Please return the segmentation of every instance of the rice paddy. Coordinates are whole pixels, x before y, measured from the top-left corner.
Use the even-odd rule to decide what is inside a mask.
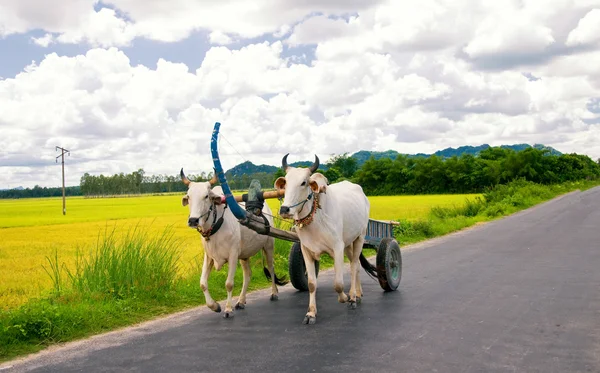
[[[85,250],[95,245],[99,237],[114,229],[117,235],[137,225],[159,232],[171,225],[175,236],[181,243],[180,271],[185,272],[196,265],[202,251],[199,234],[186,226],[188,210],[181,205],[182,194],[160,195],[119,198],[90,198],[72,197],[67,199],[67,214],[62,216],[62,198],[52,198],[12,200],[0,200],[0,309],[12,309],[43,293],[52,287],[52,281],[42,266],[48,264],[47,257],[52,257],[56,251],[67,267],[74,266],[77,248]],[[463,204],[466,198],[473,198],[477,195],[428,195],[414,196],[371,197],[371,218],[385,220],[415,220],[426,217],[433,206],[450,206]],[[279,207],[279,200],[268,200],[269,205],[275,213]]]

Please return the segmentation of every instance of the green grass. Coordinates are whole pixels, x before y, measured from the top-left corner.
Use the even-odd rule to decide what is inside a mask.
[[[114,237],[123,235],[138,225],[158,235],[166,225],[173,227],[173,234],[180,242],[179,274],[185,276],[202,256],[201,239],[196,231],[187,227],[188,208],[181,205],[182,192],[168,195],[140,196],[128,198],[67,198],[67,215],[62,216],[62,198],[0,200],[0,286],[0,309],[7,310],[20,306],[53,286],[51,279],[41,267],[48,262],[46,258],[58,253],[65,267],[74,272],[77,264],[77,253],[95,247],[99,232],[114,231]],[[375,219],[396,219],[400,217],[413,220],[427,216],[432,206],[449,206],[463,202],[465,198],[474,199],[477,195],[416,196],[371,197],[371,217]],[[268,203],[274,213],[279,210],[280,201],[271,198]]]
[[[99,198],[67,197],[66,202],[66,215],[62,216],[62,198],[45,198],[6,200],[0,200],[0,228],[40,226],[126,219],[136,219],[160,215],[181,215],[182,210],[181,201],[182,193],[176,195],[172,194],[119,198]]]
[[[457,194],[455,195],[425,195],[403,196],[371,196],[369,199],[371,206],[371,212],[370,217],[374,219],[387,220],[395,220],[399,218],[410,220],[417,220],[427,216],[432,207],[449,207],[462,204],[467,200],[475,200],[481,194]]]
[[[454,232],[464,228],[500,218],[530,207],[558,196],[578,189],[583,190],[599,185],[600,181],[590,181],[570,182],[554,185],[542,185],[522,180],[517,180],[505,185],[499,185],[491,189],[479,197],[472,199],[465,199],[463,203],[450,206],[437,206],[432,208],[427,216],[417,219],[398,219],[400,225],[395,228],[396,239],[403,244],[413,243]]]
[[[198,282],[202,265],[198,260],[185,276],[178,275],[178,246],[171,229],[167,227],[161,234],[154,234],[147,230],[135,228],[119,239],[115,238],[114,231],[104,233],[93,250],[78,257],[76,271],[70,271],[60,259],[59,254],[47,258],[46,273],[52,279],[53,287],[40,298],[33,299],[20,307],[2,312],[0,316],[0,362],[25,353],[34,352],[52,344],[64,342],[110,330],[188,307],[204,304],[204,296],[199,287]],[[209,288],[212,296],[218,301],[226,298],[225,282],[227,274],[227,264],[219,271],[210,273]],[[275,261],[277,275],[281,278],[286,277],[287,258],[291,242],[276,240]],[[249,291],[271,286],[264,274],[260,256],[251,263],[252,274]],[[242,274],[239,266],[235,277],[234,296],[238,296],[242,285]]]
[[[134,227],[118,240],[114,230],[105,233],[103,240],[96,246],[95,250],[86,255],[82,253],[77,253],[75,271],[66,270],[73,289],[80,294],[89,294],[94,293],[109,294],[117,298],[124,298],[142,295],[152,298],[159,297],[174,287],[178,273],[178,263],[180,255],[179,242],[175,238],[171,229],[167,228],[162,234],[153,236],[138,227]],[[51,270],[46,270],[53,282],[55,292],[60,293],[61,287],[61,279],[57,255],[54,260],[49,260]]]

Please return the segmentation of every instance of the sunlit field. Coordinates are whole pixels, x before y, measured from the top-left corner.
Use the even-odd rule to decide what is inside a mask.
[[[397,220],[401,219],[414,220],[425,218],[433,206],[448,207],[460,205],[464,204],[466,199],[474,200],[480,194],[462,194],[460,195],[427,195],[405,196],[385,196],[369,197],[371,205],[371,212],[370,217],[374,219],[387,220]]]
[[[181,206],[181,194],[120,198],[101,198],[87,199],[80,197],[67,197],[67,214],[62,216],[62,198],[0,200],[0,308],[9,309],[20,305],[51,287],[51,280],[42,267],[48,263],[46,257],[54,256],[55,249],[67,266],[73,266],[77,249],[89,250],[106,231],[124,232],[137,225],[159,233],[167,226],[171,226],[175,236],[181,243],[181,271],[185,272],[196,265],[202,251],[200,237],[196,231],[187,227],[187,207]],[[371,218],[386,220],[406,219],[411,220],[426,217],[432,206],[449,206],[463,204],[466,198],[473,198],[477,195],[432,195],[421,196],[371,197]],[[267,201],[275,214],[279,208],[279,201],[274,199]]]

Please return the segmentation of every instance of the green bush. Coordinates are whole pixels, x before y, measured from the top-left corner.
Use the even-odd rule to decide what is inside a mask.
[[[404,220],[400,220],[398,225],[394,227],[394,234],[396,237],[400,237],[399,241],[404,242],[408,241],[411,242],[419,238],[424,238],[433,237],[435,233],[433,221],[429,220],[418,220],[414,221]]]
[[[492,218],[505,215],[508,211],[509,210],[509,206],[503,203],[495,203],[497,204],[493,204],[486,207],[483,212],[484,212],[485,216]]]
[[[436,206],[432,208],[430,212],[431,216],[441,219],[453,218],[458,216],[473,217],[478,215],[480,211],[484,209],[486,203],[480,198],[478,197],[474,200],[466,199],[464,204],[459,206],[447,207]]]
[[[532,206],[566,192],[577,189],[584,190],[599,184],[596,180],[585,180],[554,185],[543,185],[534,183],[521,178],[505,184],[501,184],[489,189],[484,193],[483,198],[478,198],[474,200],[467,199],[463,205],[448,207],[433,207],[428,218],[415,221],[400,220],[400,226],[395,227],[395,236],[398,241],[404,243],[410,243],[452,232],[474,224],[478,222],[498,218]]]
[[[53,290],[39,299],[34,299],[19,308],[0,313],[0,357],[13,356],[21,352],[31,352],[51,343],[65,341],[130,323],[153,313],[160,313],[174,296],[174,290],[178,282],[178,240],[174,240],[171,228],[165,228],[161,234],[153,235],[136,227],[127,232],[121,240],[117,240],[113,231],[99,238],[96,246],[86,257],[78,253],[75,271],[71,272],[61,265],[57,253],[51,258],[47,256],[48,266],[44,268],[52,280]]]
[[[118,242],[113,231],[105,234],[101,242],[99,241],[95,249],[85,258],[78,252],[74,273],[68,272],[73,291],[82,295],[99,294],[107,294],[118,299],[122,299],[133,296],[139,296],[155,298],[174,288],[177,276],[180,253],[178,249],[179,243],[174,237],[171,228],[166,228],[161,234],[153,236],[146,231],[142,231],[135,227],[126,233],[124,237]]]

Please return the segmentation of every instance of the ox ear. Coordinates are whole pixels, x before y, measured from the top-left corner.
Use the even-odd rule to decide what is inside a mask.
[[[327,184],[328,186],[328,181],[326,177],[322,174],[320,173],[315,173],[310,177],[309,182],[310,186],[314,193],[321,193],[326,194]]]
[[[285,189],[286,181],[285,177],[280,177],[275,181],[274,185],[277,190],[283,190]]]
[[[183,197],[182,200],[182,206],[187,206],[189,202],[189,199],[187,195]]]
[[[209,197],[212,202],[216,204],[220,204],[224,202],[224,196],[214,193],[211,188],[211,190],[209,192]]]
[[[314,193],[321,193],[326,194],[326,190],[327,186],[325,185],[321,185],[315,180],[310,180],[309,183],[311,188]]]

